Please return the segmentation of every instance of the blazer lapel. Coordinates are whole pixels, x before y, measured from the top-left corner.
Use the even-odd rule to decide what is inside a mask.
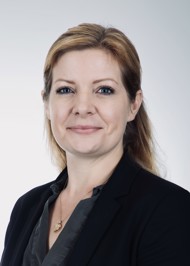
[[[110,178],[108,182],[103,189],[93,209],[90,214],[73,250],[68,260],[68,266],[87,265],[95,250],[112,221],[117,214],[120,208],[120,204],[117,199],[122,196],[128,194],[131,185],[137,173],[141,169],[137,165],[133,163],[127,155],[124,155]]]

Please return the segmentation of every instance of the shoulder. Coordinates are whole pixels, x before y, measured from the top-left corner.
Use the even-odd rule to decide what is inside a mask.
[[[62,171],[56,179],[52,181],[39,186],[33,188],[19,197],[14,206],[11,215],[11,219],[9,220],[13,221],[17,220],[21,216],[25,217],[36,211],[36,209],[43,207],[46,201],[52,193],[52,191],[51,186],[56,183],[63,179],[65,172],[66,171]]]
[[[138,202],[142,203],[152,212],[157,209],[158,212],[160,205],[164,213],[165,210],[167,217],[172,209],[176,216],[178,211],[179,212],[183,211],[184,215],[188,215],[190,218],[190,192],[176,184],[169,181],[153,174],[143,169],[140,169],[135,177],[131,186],[131,197]]]
[[[190,260],[189,250],[190,244],[190,192],[171,182],[153,174],[145,170],[138,166],[134,166],[138,170],[132,180],[129,192],[127,195],[125,205],[122,209],[126,210],[127,203],[129,210],[127,218],[132,220],[130,230],[134,229],[134,232],[139,232],[139,254],[138,259],[141,265],[157,265],[158,261],[162,263],[161,261],[167,261],[169,265],[186,265]]]
[[[190,226],[189,228],[190,220],[190,193],[186,190],[178,185],[171,182],[153,174],[143,169],[141,169],[138,173],[134,181],[133,186],[133,191],[138,195],[137,199],[138,205],[142,210],[143,213],[142,216],[144,220],[144,239],[149,239],[151,242],[154,237],[156,242],[160,236],[167,241],[171,241],[171,246],[173,241],[178,241],[180,244],[185,243],[190,245]]]
[[[143,168],[128,156],[128,154],[124,154],[119,163],[115,169],[105,189],[109,194],[116,198],[119,198],[125,195],[132,203],[137,202],[140,206],[143,202],[149,206],[153,206],[157,204],[168,197],[173,196],[180,200],[185,199],[189,205],[190,193],[186,190],[178,185],[171,182],[148,171]]]
[[[187,217],[190,221],[190,192],[176,184],[171,182],[148,171],[144,169],[129,158],[127,158],[129,172],[128,170],[123,171],[123,176],[122,180],[124,185],[120,190],[125,190],[129,200],[133,206],[136,206],[138,210],[142,209],[142,212],[148,216],[155,212],[160,213],[162,212],[168,217],[172,211],[174,216],[178,216],[178,214],[183,213],[182,216]],[[126,181],[126,180],[130,179],[130,182]]]
[[[49,191],[50,191],[51,185],[56,181],[53,181],[46,183],[35,187],[30,189],[30,190],[25,193],[18,198],[17,202],[28,201],[33,200],[33,198],[37,198],[42,196],[44,192]]]
[[[13,227],[17,224],[20,224],[21,220],[21,216],[23,221],[28,216],[35,210],[40,203],[41,202],[45,202],[50,194],[52,192],[51,191],[50,187],[53,182],[49,182],[45,184],[34,188],[25,193],[17,199],[17,200],[13,208],[11,213],[10,220],[8,227],[8,231],[11,231],[12,227]]]
[[[164,197],[168,195],[178,195],[186,198],[190,198],[190,194],[189,191],[174,183],[170,181],[156,175],[146,170],[141,168],[136,177],[134,181],[135,190],[136,188],[139,192],[141,191],[147,195],[153,194],[154,196],[160,195],[160,197]]]
[[[55,180],[51,181],[33,188],[28,191],[21,196],[17,201],[15,205],[19,204],[21,205],[26,203],[29,204],[34,204],[35,202],[39,202],[44,196],[46,197],[52,193],[52,191],[51,186],[62,180],[65,176],[66,170],[63,170],[58,176]]]
[[[46,193],[47,195],[47,196],[51,193],[51,189],[50,188],[53,183],[54,182],[48,182],[48,183],[35,187],[28,191],[18,198],[13,209],[12,215],[14,215],[14,212],[17,212],[19,209],[20,211],[24,208],[30,208],[30,205],[34,205],[41,200]]]
[[[190,197],[190,193],[186,190],[178,185],[171,182],[148,171],[143,168],[132,159],[126,153],[119,163],[117,167],[114,172],[113,177],[110,183],[113,182],[111,186],[111,190],[117,190],[116,195],[130,195],[139,198],[137,199],[149,198],[160,200],[168,195],[181,195],[188,199]]]
[[[143,223],[143,232],[141,238],[141,244],[139,250],[139,258],[146,263],[142,264],[145,265],[151,260],[156,262],[157,260],[165,258],[166,262],[172,260],[174,265],[186,265],[185,263],[190,260],[189,254],[190,238],[190,193],[183,188],[173,183],[152,174],[142,169],[137,176],[136,183],[134,181],[134,187],[138,190],[139,196],[139,202],[143,212],[141,221]]]
[[[9,223],[7,229],[5,241],[6,244],[11,235],[17,234],[18,229],[18,227],[20,231],[22,226],[22,229],[26,223],[26,221],[30,222],[33,218],[35,224],[36,220],[37,219],[38,219],[41,212],[45,203],[49,197],[52,193],[51,186],[52,185],[57,182],[61,179],[63,178],[64,170],[55,180],[42,185],[36,187],[30,190],[21,196],[16,202],[12,210]]]

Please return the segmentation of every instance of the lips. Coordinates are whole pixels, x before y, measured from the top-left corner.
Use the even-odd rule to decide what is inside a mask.
[[[76,133],[83,134],[88,134],[96,132],[101,129],[102,129],[101,127],[88,125],[76,125],[78,126],[73,126],[66,128],[69,130]]]

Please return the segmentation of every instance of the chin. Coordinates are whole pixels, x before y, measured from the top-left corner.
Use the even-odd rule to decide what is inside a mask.
[[[88,147],[73,147],[69,149],[65,149],[67,148],[63,149],[67,152],[67,151],[71,154],[79,156],[80,155],[81,157],[86,156],[95,156],[103,154],[101,153],[103,152],[101,147],[93,146],[94,147],[89,147],[89,144]]]
[[[71,153],[83,156],[91,156],[100,154],[100,151],[96,149],[79,149],[75,150]]]

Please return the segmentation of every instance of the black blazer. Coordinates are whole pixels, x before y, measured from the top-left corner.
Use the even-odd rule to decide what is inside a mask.
[[[146,266],[190,266],[190,195],[187,191],[144,170],[130,159],[128,155],[124,155],[115,170],[108,182],[104,187],[85,225],[69,258],[67,266]],[[50,186],[52,182],[36,188],[35,188],[20,198],[15,205],[11,217],[6,234],[4,251],[2,257],[1,266],[21,266],[23,254],[29,239],[30,235],[42,212],[44,204],[51,193]],[[64,171],[59,175],[58,179],[63,178]]]

